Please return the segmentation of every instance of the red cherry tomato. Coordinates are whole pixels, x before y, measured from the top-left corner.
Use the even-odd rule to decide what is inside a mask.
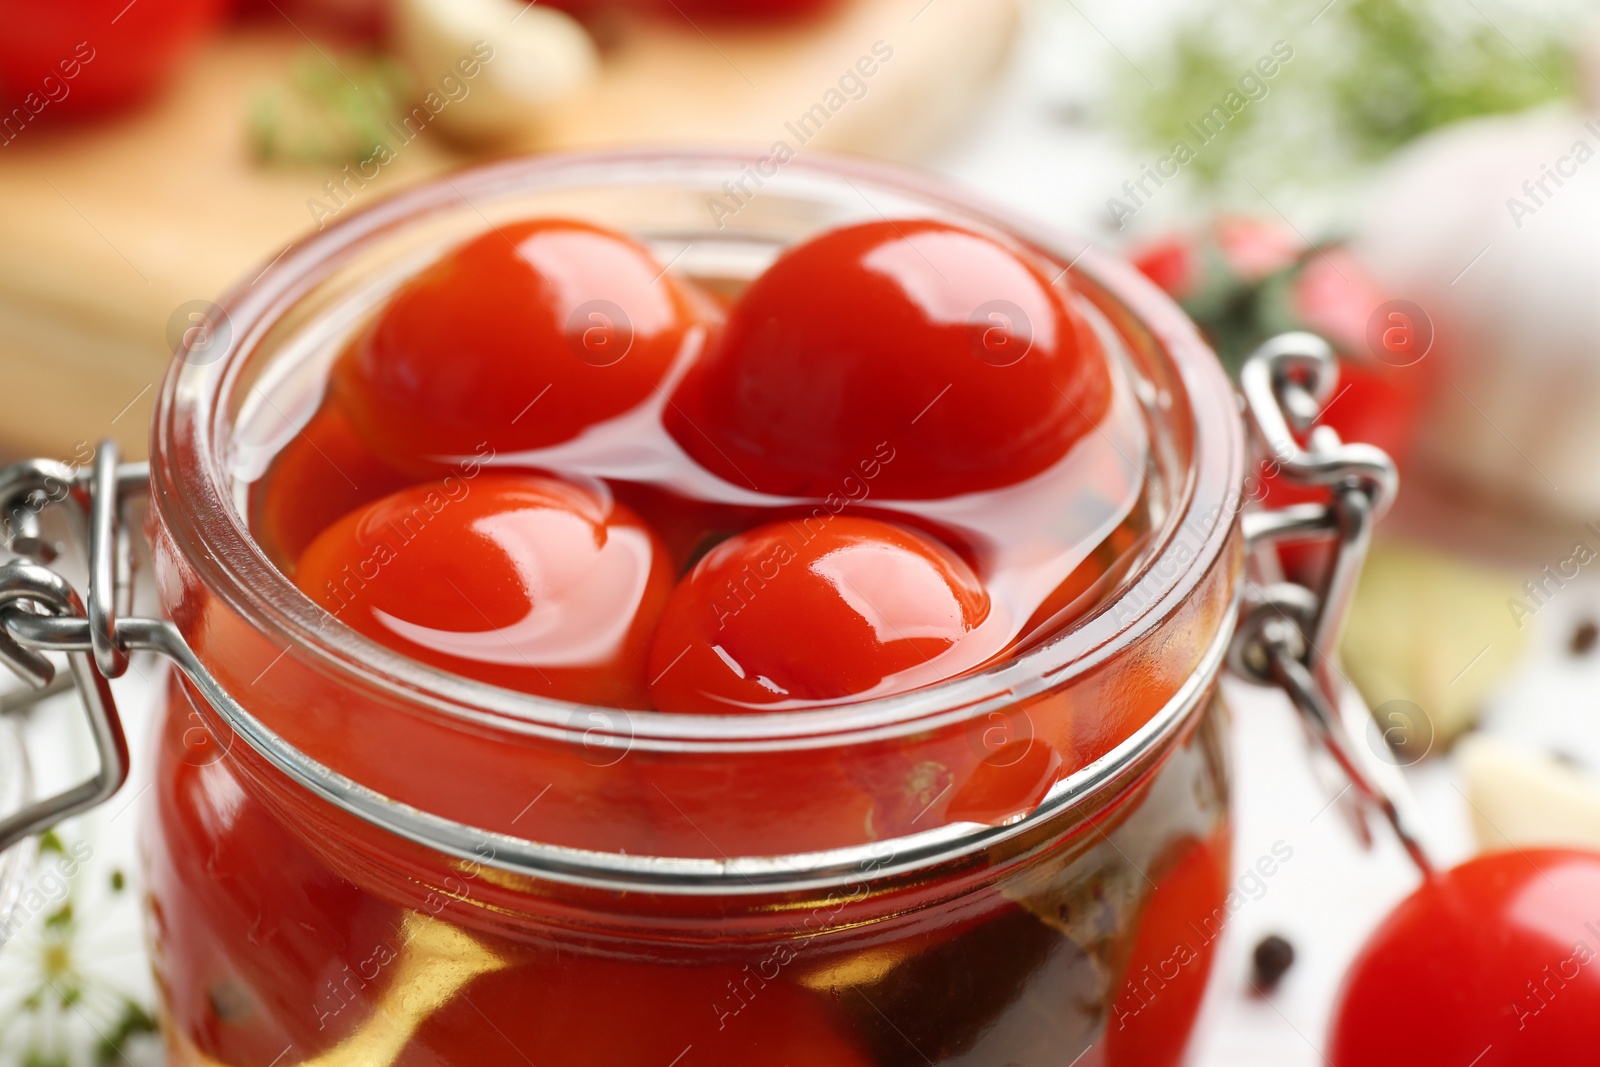
[[[406,284],[343,356],[334,372],[335,391],[357,427],[386,458],[419,460],[472,454],[483,442],[500,451],[531,450],[569,440],[594,424],[632,409],[651,395],[700,322],[686,292],[643,247],[618,234],[580,222],[545,219],[500,226],[462,246]]]
[[[1332,426],[1344,441],[1368,443],[1381,448],[1402,467],[1409,455],[1422,397],[1413,388],[1421,380],[1416,369],[1385,366],[1370,360],[1340,358],[1339,382],[1318,424]],[[1279,475],[1276,466],[1270,458],[1264,460],[1258,489],[1255,481],[1246,487],[1263,507],[1276,508],[1307,502],[1324,502],[1330,497],[1328,488],[1293,484]],[[1334,550],[1331,542],[1326,540],[1310,542],[1286,542],[1277,549],[1287,575],[1297,581],[1324,572]]]
[[[415,480],[376,457],[358,436],[340,408],[325,404],[296,436],[278,453],[266,475],[252,488],[252,527],[261,546],[279,567],[291,575],[302,552],[328,525],[358,507],[387,495]]]
[[[348,626],[407,655],[450,671],[501,686],[561,700],[633,709],[650,707],[644,667],[652,630],[671,587],[670,567],[658,538],[631,513],[599,492],[551,479],[519,474],[475,472],[405,489],[346,516],[320,535],[301,557],[294,579],[301,588]]]
[[[1193,841],[1181,848],[1165,874],[1155,873],[1156,885],[1139,918],[1134,942],[1107,1024],[1103,1062],[1109,1067],[1175,1067],[1182,1062],[1206,989],[1216,945],[1226,914],[1229,851],[1227,838]]]
[[[159,845],[145,852],[149,885],[161,904],[152,907],[149,920],[154,959],[169,1020],[197,1040],[213,1063],[270,1063],[290,1041],[308,1052],[331,1046],[368,1015],[379,988],[368,984],[340,986],[340,997],[324,997],[318,978],[340,970],[337,960],[359,966],[378,946],[394,944],[402,910],[337,875],[285,827],[278,814],[240,784],[235,760],[185,742],[199,727],[180,719],[158,735],[154,787],[161,799],[146,814],[159,823]],[[168,685],[174,708],[201,698],[185,695],[187,683],[175,679]]]
[[[1368,941],[1348,973],[1335,1015],[1329,1057],[1334,1067],[1410,1067],[1417,1064],[1472,1064],[1476,1067],[1527,1067],[1594,1062],[1595,1021],[1600,1018],[1600,854],[1563,850],[1527,850],[1484,855],[1426,882],[1394,910]]]
[[[1295,315],[1313,331],[1330,340],[1340,354],[1340,377],[1321,421],[1337,429],[1345,441],[1362,441],[1380,446],[1404,468],[1424,402],[1435,385],[1436,360],[1426,359],[1434,344],[1434,326],[1420,307],[1394,302],[1347,249],[1338,246],[1310,258],[1295,278],[1292,298]]]
[[[1045,797],[1060,777],[1063,764],[1061,757],[1052,747],[1037,737],[1029,736],[993,748],[975,767],[970,778],[954,793],[944,813],[945,819],[952,822],[966,821],[998,825],[1033,810]]]
[[[1307,251],[1306,242],[1290,226],[1277,220],[1235,215],[1225,215],[1218,218],[1212,228],[1211,236],[1227,267],[1236,277],[1253,284],[1291,266]]]
[[[934,221],[881,221],[835,230],[789,251],[750,287],[730,315],[722,341],[690,372],[666,414],[668,429],[693,458],[729,482],[787,496],[826,496],[885,444],[897,454],[874,484],[874,492],[890,498],[937,498],[995,488],[1034,476],[1060,459],[1106,412],[1111,394],[1106,364],[1097,339],[1039,267],[998,240]]]
[[[384,36],[391,22],[392,0],[234,0],[233,16],[263,21],[280,28],[291,26],[305,28],[311,35],[319,37],[328,35],[341,42],[356,43],[378,40]]]
[[[1175,300],[1183,301],[1192,295],[1201,280],[1202,254],[1195,241],[1185,235],[1173,235],[1144,246],[1129,253],[1130,262]]]
[[[29,0],[0,0],[0,103],[7,118],[0,142],[12,140],[26,124],[55,117],[96,115],[137,103],[162,85],[180,60],[220,18],[224,0],[75,0],[69,3],[40,3]]]
[[[872,519],[838,516],[824,526],[780,522],[735,536],[712,549],[679,585],[664,612],[650,656],[651,692],[660,711],[711,714],[757,711],[903,691],[940,680],[940,658],[988,616],[987,592],[968,566],[950,550],[910,530]]]

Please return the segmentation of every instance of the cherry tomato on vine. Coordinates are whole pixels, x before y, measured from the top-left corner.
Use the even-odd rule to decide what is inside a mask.
[[[651,653],[652,694],[660,711],[711,714],[760,711],[900,692],[942,680],[940,659],[986,618],[991,608],[986,590],[965,562],[945,547],[911,530],[872,519],[836,515],[830,519],[776,523],[734,536],[711,550],[678,586],[665,609]]]
[[[646,400],[703,323],[687,290],[640,245],[621,235],[576,220],[542,219],[498,226],[458,248],[405,284],[340,359],[334,371],[335,394],[357,427],[382,456],[399,461],[425,461],[473,454],[483,442],[501,452],[536,449],[569,440],[598,422],[617,416]]]
[[[1600,1018],[1600,854],[1555,849],[1509,851],[1481,856],[1428,880],[1390,914],[1370,938],[1348,972],[1334,1019],[1328,1054],[1333,1067],[1397,1067],[1401,1065],[1462,1063],[1485,1067],[1540,1067],[1593,1062],[1595,1022]]]
[[[349,514],[322,533],[303,553],[294,577],[299,587],[346,625],[412,658],[481,681],[565,701],[631,709],[650,707],[644,668],[652,630],[670,589],[671,568],[659,539],[632,513],[600,491],[533,475],[476,471],[405,489]]]
[[[1112,391],[1100,342],[1039,264],[996,239],[932,220],[876,221],[831,231],[788,251],[753,283],[730,314],[723,337],[690,372],[665,415],[669,431],[698,462],[731,483],[777,494],[823,497],[886,441],[897,455],[874,484],[874,492],[890,498],[937,498],[997,488],[1024,480],[1059,461],[1107,412]]]

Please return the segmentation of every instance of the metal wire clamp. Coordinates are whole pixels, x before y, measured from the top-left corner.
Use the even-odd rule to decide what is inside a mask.
[[[1322,539],[1331,542],[1332,552],[1323,572],[1310,586],[1284,581],[1259,582],[1248,578],[1238,625],[1229,654],[1230,668],[1244,679],[1281,688],[1299,712],[1313,739],[1332,757],[1365,808],[1381,815],[1391,826],[1411,859],[1426,876],[1433,870],[1415,824],[1403,778],[1358,741],[1371,718],[1338,667],[1337,650],[1375,522],[1390,507],[1398,488],[1397,468],[1387,454],[1370,444],[1342,442],[1336,430],[1317,423],[1337,384],[1338,364],[1330,345],[1313,334],[1298,332],[1279,335],[1262,344],[1241,369],[1241,387],[1247,419],[1256,439],[1283,478],[1299,485],[1328,487],[1329,502],[1297,504],[1278,509],[1247,512],[1240,518],[1248,549],[1258,560],[1282,541]]]

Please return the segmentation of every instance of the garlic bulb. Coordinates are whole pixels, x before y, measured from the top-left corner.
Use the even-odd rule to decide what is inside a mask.
[[[535,125],[542,111],[573,96],[593,81],[599,70],[599,55],[590,34],[570,16],[546,6],[511,0],[399,0],[395,15],[395,46],[416,77],[425,107],[440,127],[457,136],[481,142],[512,138]]]
[[[1600,122],[1564,105],[1469,121],[1437,131],[1398,154],[1369,194],[1352,251],[1390,293],[1421,305],[1438,331],[1431,358],[1436,387],[1416,433],[1414,470],[1501,500],[1514,500],[1556,517],[1593,515],[1600,502],[1600,322]]]

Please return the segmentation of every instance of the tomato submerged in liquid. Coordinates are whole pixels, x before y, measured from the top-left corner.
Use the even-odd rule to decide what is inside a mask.
[[[1144,540],[1146,431],[1063,273],[1001,238],[930,220],[881,221],[830,231],[785,252],[730,305],[724,327],[715,301],[633,239],[573,219],[536,219],[497,225],[403,282],[336,359],[324,403],[252,491],[259,540],[305,591],[340,622],[402,653],[475,680],[576,703],[663,713],[723,714],[829,706],[914,690],[987,667],[1090,609]],[[884,776],[882,759],[837,766],[832,756],[795,754],[822,781],[862,797],[795,835],[806,847],[903,833],[917,815],[1003,822],[1035,804],[1056,779],[1100,752],[1058,735],[1015,753],[974,742]],[[695,789],[672,782],[668,822],[695,821]],[[513,470],[566,503],[535,505],[506,481]],[[1138,728],[1131,718],[1085,730],[1098,746]],[[393,534],[413,514],[419,536]],[[793,567],[771,557],[781,548],[802,560]]]
[[[843,516],[812,533],[799,523],[779,523],[738,534],[712,549],[679,585],[657,629],[650,665],[654,705],[661,711],[722,714],[823,706],[858,695],[890,695],[957,672],[939,662],[989,616],[988,595],[968,566],[950,550],[906,528],[871,519]],[[809,636],[805,641],[792,640],[796,630]]]
[[[820,916],[849,931],[850,905],[868,899],[863,887],[846,887],[780,921],[779,938],[749,944],[729,935],[713,947],[534,935],[498,920],[461,924],[494,872],[468,863],[403,902],[349,880],[368,873],[335,825],[292,830],[240,780],[239,764],[169,729],[158,750],[156,825],[149,862],[153,940],[175,1067],[236,1067],[267,1062],[415,1067],[445,1063],[608,1064],[629,1067],[911,1067],[921,1064],[1013,1064],[1017,1067],[1176,1067],[1205,983],[1212,926],[1225,912],[1226,838],[1191,836],[1192,811],[1151,811],[1103,827],[1108,842],[1058,869],[1039,871],[954,909],[930,908],[836,937],[804,937]],[[1163,768],[1157,789],[1188,798],[1203,812],[1222,783],[1196,746],[1186,746]]]
[[[1037,263],[994,238],[934,221],[885,221],[837,229],[787,252],[750,286],[731,313],[721,342],[691,369],[667,413],[668,428],[690,456],[727,480],[772,493],[823,496],[884,440],[900,455],[875,488],[892,498],[935,499],[1001,488],[1026,480],[1057,463],[1108,411],[1111,389],[1098,339]]]
[[[650,708],[644,660],[671,583],[664,546],[638,518],[603,492],[550,478],[514,473],[484,473],[473,480],[455,477],[406,489],[351,512],[322,532],[301,554],[296,583],[342,623],[405,654],[459,674],[559,700],[628,709]]]
[[[337,625],[434,667],[492,685],[640,716],[799,711],[908,692],[987,667],[1092,609],[1136,557],[1151,523],[1143,471],[1151,453],[1144,417],[1089,324],[1092,315],[1048,265],[996,238],[920,219],[827,233],[785,255],[721,321],[712,300],[637,241],[576,221],[503,223],[406,281],[338,355],[321,405],[251,489],[251,519],[263,549]],[[455,918],[520,884],[502,872],[454,867],[431,898],[461,907],[436,913],[394,888],[356,889],[366,871],[337,837],[288,830],[233,778],[232,760],[200,767],[174,751],[153,880],[166,918],[157,936],[175,1031],[198,1051],[190,1063],[304,1062],[614,1064],[618,1067],[895,1067],[957,1062],[1133,1064],[1181,1049],[1194,997],[1173,993],[1138,1034],[1103,1041],[1135,924],[1149,922],[1135,959],[1159,959],[1180,918],[1210,913],[1218,889],[1210,852],[1115,876],[1128,850],[1154,861],[1191,838],[1187,811],[1102,824],[1113,846],[1062,867],[1036,907],[997,887],[857,930],[833,893],[814,912],[849,933],[811,948],[804,914],[777,941],[672,942],[672,922],[637,897],[658,938],[649,945],[606,934],[589,943]],[[737,779],[623,750],[603,783],[638,815],[625,851],[666,855],[770,855],[856,845],[962,821],[1002,824],[1029,812],[1059,778],[1100,753],[1078,739],[1079,709],[1064,727],[990,737],[992,722],[914,755],[897,739],[852,751],[799,747],[764,765],[762,817],[741,823]],[[518,815],[509,831],[541,841],[559,801],[496,791],[510,762],[539,760],[539,749],[487,746],[473,801]],[[382,759],[442,791],[459,769],[374,720]],[[830,276],[838,288],[792,336],[807,352],[775,351],[772,322],[796,321]],[[1211,766],[1185,751],[1156,773],[1185,780]],[[1141,725],[1130,717],[1080,733],[1119,740]],[[556,780],[557,771],[518,764],[522,784]],[[783,415],[758,442],[762,410]],[[363,708],[337,710],[357,730]]]
[[[827,232],[781,255],[718,322],[714,302],[634,240],[581,221],[540,219],[497,225],[402,284],[335,362],[325,403],[252,490],[260,541],[312,597],[346,624],[409,655],[481,681],[580,703],[705,714],[847,702],[925,686],[997,661],[1042,611],[1052,628],[1140,538],[1143,434],[1114,403],[1114,380],[1100,343],[1063,283],[1032,255],[993,237],[927,219],[870,223]],[[650,545],[629,575],[579,562],[576,545],[526,528],[534,511],[549,525],[561,507],[533,507],[501,469],[519,470],[565,502],[575,532],[587,513],[593,561],[623,555],[623,540]],[[666,550],[649,526],[670,530],[674,561],[686,570],[659,630]],[[431,521],[425,536],[400,538],[382,532],[410,513]],[[524,639],[535,615],[546,640],[589,649],[532,649]],[[804,564],[788,569],[768,558],[793,535]],[[644,500],[642,519],[618,500]],[[647,671],[636,649],[655,643]],[[571,629],[579,604],[593,616]],[[550,600],[558,584],[571,604]]]
[[[404,284],[344,354],[333,373],[333,396],[374,451],[392,461],[420,468],[472,455],[485,445],[502,452],[556,445],[638,405],[656,390],[672,364],[705,333],[704,308],[635,241],[580,221],[545,219],[500,226],[463,245]]]

